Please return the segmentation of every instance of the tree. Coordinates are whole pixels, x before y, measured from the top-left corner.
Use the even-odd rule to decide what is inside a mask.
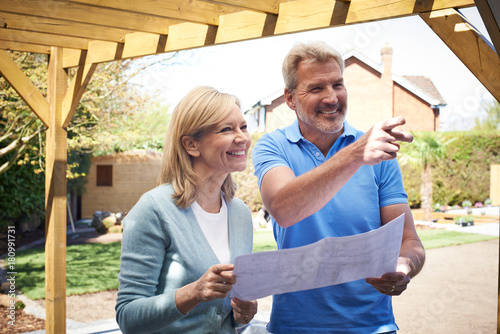
[[[421,206],[424,213],[424,220],[428,221],[432,220],[432,190],[433,192],[432,164],[445,157],[446,154],[445,149],[448,144],[455,140],[455,137],[445,142],[441,136],[441,135],[435,132],[425,132],[418,135],[414,135],[414,139],[411,150],[406,150],[407,153],[400,158],[400,162],[402,165],[409,163],[422,169],[421,176],[422,183],[420,192],[422,202]]]
[[[155,103],[153,94],[145,94],[143,87],[130,81],[147,68],[167,66],[179,61],[178,52],[165,55],[136,60],[128,60],[99,64],[83,96],[67,129],[68,139],[68,193],[75,195],[84,194],[85,178],[90,165],[90,159],[95,152],[99,154],[138,148],[146,148],[161,149],[168,116],[166,112],[167,108]],[[19,181],[25,184],[39,183],[45,169],[45,128],[42,123],[8,83],[0,77],[0,167],[0,185],[12,184],[12,188],[5,186],[2,190],[5,199],[15,198],[9,195],[15,192],[18,199],[36,197],[40,201],[33,201],[25,207],[6,201],[0,201],[0,226],[12,222],[19,223],[26,220],[34,213],[43,213],[44,193],[44,183],[28,194],[30,190],[10,181],[19,177],[21,167],[23,178]],[[47,56],[27,53],[11,52],[13,60],[46,98],[47,87]],[[5,210],[7,205],[15,206],[23,210]],[[70,79],[77,71],[69,69]]]
[[[0,80],[0,174],[4,173],[17,164],[31,164],[31,162],[41,162],[40,155],[43,151],[41,144],[43,141],[45,128],[42,123],[25,103],[19,97],[13,88],[4,80]],[[13,52],[14,61],[17,65],[27,76],[34,85],[41,91],[42,95],[46,96],[47,57],[43,55]]]
[[[476,118],[475,120],[476,126],[471,130],[478,131],[500,131],[500,104],[497,100],[493,100],[493,101],[485,106],[486,117],[482,120]]]

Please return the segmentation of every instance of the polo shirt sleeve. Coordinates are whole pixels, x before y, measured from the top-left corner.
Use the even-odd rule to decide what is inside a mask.
[[[394,160],[384,161],[377,165],[378,169],[378,175],[379,193],[380,207],[383,207],[395,204],[404,203],[408,203],[407,195],[404,188],[400,167],[397,160],[393,159]]]
[[[258,185],[260,190],[261,183],[264,176],[268,171],[276,167],[283,166],[290,167],[290,164],[286,161],[284,153],[275,137],[270,134],[266,134],[258,140],[252,152],[252,159],[255,171],[254,174],[258,179]],[[279,134],[278,132],[274,132],[273,135]]]

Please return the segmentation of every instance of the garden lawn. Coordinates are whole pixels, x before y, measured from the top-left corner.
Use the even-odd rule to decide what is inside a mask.
[[[429,249],[477,242],[495,239],[499,237],[488,235],[472,234],[446,230],[436,229],[430,230],[416,230],[423,244],[425,249]],[[276,250],[277,248],[272,231],[266,231],[254,231],[254,241],[253,252],[259,252],[263,251]]]
[[[118,276],[120,264],[121,242],[105,244],[95,244],[73,245],[67,247],[67,278],[66,295],[89,293],[108,290],[118,288]],[[45,298],[45,254],[43,248],[30,249],[16,253],[16,287],[21,289],[24,294],[32,299]],[[499,237],[465,233],[445,230],[419,230],[418,233],[426,249],[491,240]],[[254,239],[253,252],[277,250],[272,231],[254,231]]]
[[[437,230],[418,230],[417,232],[423,244],[425,249],[430,249],[434,248],[445,247],[453,245],[458,245],[472,243],[480,241],[485,241],[489,240],[498,239],[498,236],[476,234],[459,232],[439,229]]]
[[[121,248],[121,242],[104,244],[94,244],[72,245],[67,247],[66,284],[66,294],[68,295],[88,293],[109,290],[118,288],[118,281],[117,277],[119,272]],[[43,248],[28,249],[30,250],[20,251],[16,254],[16,287],[22,290],[23,293],[31,299],[40,299],[45,297],[45,253]]]

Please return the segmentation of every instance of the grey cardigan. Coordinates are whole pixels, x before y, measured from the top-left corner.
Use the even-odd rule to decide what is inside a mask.
[[[171,185],[162,185],[144,194],[138,202],[125,218],[124,223],[120,272],[118,278],[120,283],[116,307],[116,318],[122,333],[236,333],[235,327],[241,326],[234,320],[229,297],[201,303],[184,316],[175,305],[175,290],[196,280],[204,274],[209,267],[219,262],[204,236],[191,208],[179,209],[171,198],[173,191]],[[247,206],[239,199],[234,199],[227,203],[231,263],[237,255],[251,253],[253,234],[251,213]]]

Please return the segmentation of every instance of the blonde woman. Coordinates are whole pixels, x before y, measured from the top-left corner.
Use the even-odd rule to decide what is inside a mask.
[[[119,277],[120,286],[116,306],[117,321],[123,333],[235,333],[236,329],[249,323],[257,311],[257,301],[246,302],[229,298],[231,287],[236,282],[232,262],[236,256],[251,252],[253,235],[251,214],[245,203],[233,197],[236,189],[230,173],[244,170],[251,141],[238,99],[232,95],[221,93],[211,87],[198,87],[187,94],[175,109],[165,139],[161,173],[156,188],[144,194],[125,219],[122,246],[121,265]]]

